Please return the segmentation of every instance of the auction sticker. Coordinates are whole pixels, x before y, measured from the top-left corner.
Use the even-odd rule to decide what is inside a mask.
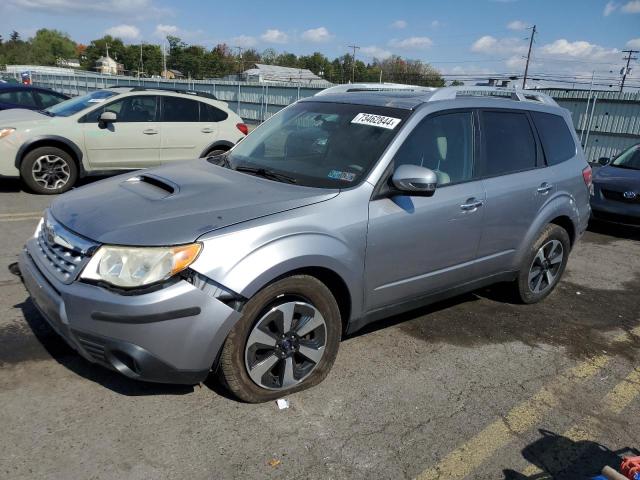
[[[373,114],[363,113],[359,113],[352,121],[351,123],[373,126],[379,127],[387,129],[394,129],[401,121],[401,119],[379,115]]]
[[[350,172],[345,172],[337,170],[331,170],[328,175],[329,178],[339,180],[350,182],[351,182],[355,179],[356,175],[354,173]]]

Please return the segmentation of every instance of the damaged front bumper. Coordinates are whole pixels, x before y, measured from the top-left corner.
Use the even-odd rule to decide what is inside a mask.
[[[76,281],[64,283],[45,273],[44,260],[37,253],[38,243],[32,238],[21,255],[19,263],[24,283],[38,309],[50,325],[85,359],[116,370],[130,378],[165,383],[196,384],[207,377],[230,330],[240,316],[235,303],[220,296],[226,292],[218,288],[213,288],[201,277],[194,281],[180,280],[157,290],[135,295],[125,295],[99,286]]]

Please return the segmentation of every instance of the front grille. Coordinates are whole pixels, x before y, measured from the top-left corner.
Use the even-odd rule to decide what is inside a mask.
[[[636,204],[640,204],[640,193],[636,193],[636,195],[632,198],[627,198],[624,196],[624,192],[608,190],[606,189],[602,189],[602,193],[605,198],[611,200],[627,203]]]
[[[97,245],[71,232],[54,219],[51,215],[47,213],[36,239],[37,247],[37,252],[31,252],[38,255],[41,264],[58,280],[64,283],[70,283],[77,278],[78,274],[86,264]]]
[[[74,331],[74,333],[81,347],[96,361],[104,364],[108,364],[105,355],[105,347],[100,340],[94,337]]]

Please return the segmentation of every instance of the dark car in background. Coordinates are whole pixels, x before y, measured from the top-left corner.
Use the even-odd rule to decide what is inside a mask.
[[[630,147],[613,159],[603,157],[598,160],[599,167],[594,168],[593,181],[593,190],[591,198],[592,215],[595,219],[640,226],[640,142]]]
[[[45,88],[16,84],[0,83],[0,110],[5,110],[15,108],[21,108],[33,110],[42,110],[57,104],[71,97]]]

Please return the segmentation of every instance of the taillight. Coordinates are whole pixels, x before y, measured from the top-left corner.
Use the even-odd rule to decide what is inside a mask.
[[[248,135],[249,131],[248,132],[248,127],[246,124],[242,123],[237,123],[236,126],[244,135]]]
[[[592,169],[589,165],[582,170],[582,174],[584,181],[588,188],[591,188],[592,184]]]

